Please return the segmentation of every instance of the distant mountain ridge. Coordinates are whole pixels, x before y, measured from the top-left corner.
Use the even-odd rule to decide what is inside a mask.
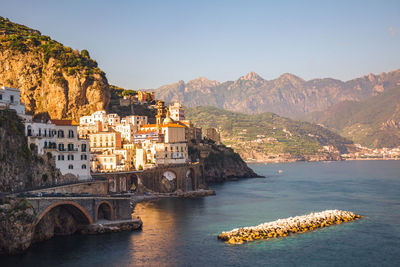
[[[345,101],[334,105],[322,112],[315,112],[308,115],[307,119],[312,122],[322,124],[334,130],[343,136],[363,145],[371,147],[395,147],[400,146],[400,86],[386,90],[380,95],[371,97],[359,102],[351,101]]]
[[[371,74],[344,82],[333,78],[314,79],[307,81],[288,72],[273,80],[265,80],[255,72],[251,72],[234,81],[218,82],[201,77],[187,82],[181,81],[171,84],[162,86],[156,90],[157,97],[168,102],[178,101],[189,107],[202,106],[212,106],[238,112],[252,113],[273,112],[283,116],[299,118],[305,114],[316,111],[324,110],[337,103],[344,101],[358,101],[380,94],[386,90],[400,85],[400,69],[377,75]]]
[[[341,153],[347,153],[346,145],[351,144],[351,141],[323,127],[311,123],[298,121],[282,117],[278,115],[268,112],[257,114],[246,114],[229,111],[209,106],[200,106],[202,107],[188,108],[185,109],[185,116],[195,124],[204,128],[213,127],[220,129],[223,143],[230,146],[241,155],[242,158],[249,160],[266,161],[327,160],[338,160]]]

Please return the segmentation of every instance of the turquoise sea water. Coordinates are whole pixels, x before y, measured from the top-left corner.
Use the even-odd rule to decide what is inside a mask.
[[[288,163],[263,165],[259,164],[250,166],[258,173],[267,176],[266,178],[245,179],[212,186],[217,192],[217,196],[195,199],[166,199],[137,205],[134,212],[141,216],[144,223],[143,230],[139,232],[128,232],[98,236],[76,236],[60,237],[35,245],[21,256],[0,256],[1,266],[162,266],[361,266],[400,266],[400,161],[350,161],[344,162]],[[241,226],[251,226],[265,222],[327,209],[340,209],[352,211],[366,217],[362,220],[330,227],[311,232],[274,240],[258,241],[241,245],[228,245],[217,240],[217,236],[220,232]]]

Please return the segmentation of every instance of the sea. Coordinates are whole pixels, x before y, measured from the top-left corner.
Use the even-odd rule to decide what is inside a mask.
[[[0,256],[0,266],[400,266],[400,161],[341,161],[337,162],[304,162],[269,164],[253,164],[249,166],[266,178],[251,178],[210,185],[216,191],[216,195],[202,198],[190,199],[164,199],[138,204],[133,213],[142,217],[143,223],[143,230],[134,232],[124,232],[90,236],[77,235],[57,237],[41,243],[34,244],[26,253],[16,256]],[[243,226],[252,226],[282,218],[322,211],[329,209],[339,209],[353,212],[364,217],[360,220],[333,226],[309,232],[271,240],[261,240],[240,245],[230,245],[216,239],[219,233]]]

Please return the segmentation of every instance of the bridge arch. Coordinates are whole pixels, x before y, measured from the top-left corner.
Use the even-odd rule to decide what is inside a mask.
[[[109,220],[113,220],[114,216],[113,215],[113,209],[111,204],[107,201],[103,200],[97,205],[96,212],[96,218],[97,220],[104,219]]]
[[[87,221],[88,224],[93,224],[93,219],[86,210],[85,208],[84,208],[76,202],[74,201],[61,201],[52,204],[45,209],[38,217],[38,218],[36,221],[35,226],[39,223],[44,216],[54,208],[60,206],[72,206],[75,208],[80,211],[83,216]]]

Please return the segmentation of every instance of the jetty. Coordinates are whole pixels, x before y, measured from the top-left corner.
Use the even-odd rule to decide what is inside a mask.
[[[361,216],[348,211],[334,210],[326,210],[321,212],[305,215],[287,218],[261,224],[256,226],[239,228],[234,229],[228,232],[222,232],[218,237],[218,239],[230,244],[244,244],[242,243],[262,239],[269,239],[281,237],[285,237],[291,234],[308,232],[317,229],[360,219]]]

